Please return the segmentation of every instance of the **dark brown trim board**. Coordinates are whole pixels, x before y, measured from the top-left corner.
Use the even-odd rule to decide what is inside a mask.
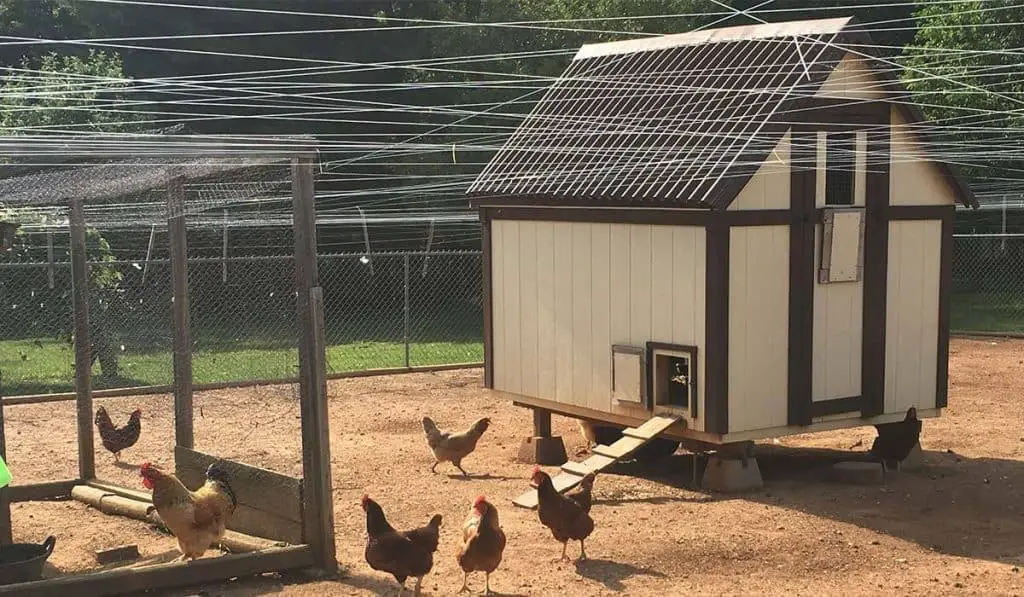
[[[791,225],[790,234],[790,262],[787,421],[789,425],[809,425],[812,421],[812,361],[814,316],[813,312],[815,233],[816,148],[817,144],[816,131],[803,127],[794,127],[792,134],[792,143],[790,211]]]
[[[820,417],[841,414],[859,412],[861,409],[861,396],[846,397],[821,401],[812,401],[810,410],[812,417]]]
[[[937,372],[936,389],[936,408],[943,408],[947,406],[948,396],[949,349],[952,283],[953,239],[954,208],[949,206],[942,220],[940,263],[939,301],[938,316]]]
[[[791,209],[766,209],[764,210],[754,210],[730,211],[726,212],[726,218],[727,222],[730,227],[743,227],[776,226],[788,225],[792,222]]]
[[[724,217],[728,225],[733,227],[750,226],[768,226],[789,225],[791,217],[789,209],[740,210],[723,212],[721,216],[716,216],[711,210],[640,208],[636,207],[624,208],[533,207],[522,207],[511,206],[486,208],[492,219],[534,221],[547,221],[660,225],[691,226],[706,227],[713,217]]]
[[[656,209],[639,207],[621,208],[584,208],[559,206],[557,207],[500,207],[486,208],[493,219],[512,220],[603,223],[693,226],[705,226],[710,218],[709,210],[679,209]]]
[[[705,355],[704,426],[707,433],[728,434],[729,424],[728,416],[729,288],[730,230],[723,212],[717,210],[707,226],[706,235],[705,328]]]
[[[890,130],[886,128],[868,132],[867,146],[870,163],[875,165],[866,175],[866,209],[864,258],[862,360],[862,417],[881,415],[884,411],[886,347],[887,277],[888,260],[890,173]]]
[[[570,197],[562,195],[554,195],[482,194],[468,193],[470,208],[493,208],[513,206],[523,206],[563,208],[629,208],[636,207],[649,208],[654,204],[670,205],[674,208],[684,209],[685,208],[707,210],[711,206],[695,201],[683,201],[679,200],[661,201],[644,197],[636,198],[628,197]]]
[[[484,335],[484,387],[490,389],[494,388],[493,329],[492,261],[491,211],[483,207],[480,211],[480,217],[482,236],[482,294]]]
[[[894,220],[902,221],[909,220],[940,220],[952,215],[955,209],[954,205],[891,205],[886,208],[887,219],[891,221]]]

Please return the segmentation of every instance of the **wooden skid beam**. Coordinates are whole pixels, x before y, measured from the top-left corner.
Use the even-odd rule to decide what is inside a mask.
[[[248,554],[236,554],[203,558],[190,562],[180,562],[116,569],[10,585],[0,585],[0,594],[21,597],[65,597],[69,595],[88,595],[92,597],[104,597],[158,589],[167,589],[200,585],[240,577],[246,577],[269,572],[292,570],[311,567],[313,560],[309,546],[301,545],[270,549]]]
[[[12,503],[20,502],[62,499],[70,497],[73,487],[81,483],[78,479],[56,481],[13,486],[9,487],[9,498]]]
[[[581,462],[567,462],[561,466],[561,473],[551,478],[556,491],[563,492],[575,487],[589,471],[600,472],[618,460],[628,456],[678,422],[680,417],[672,416],[655,416],[638,427],[623,429],[623,436],[610,446],[598,445],[592,449],[592,456]],[[514,505],[529,509],[537,508],[538,498],[536,490],[532,488],[512,500]]]

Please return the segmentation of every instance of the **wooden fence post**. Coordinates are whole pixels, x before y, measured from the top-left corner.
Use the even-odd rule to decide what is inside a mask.
[[[187,251],[184,189],[184,180],[179,176],[173,176],[167,183],[168,224],[173,295],[173,320],[174,324],[173,359],[175,420],[175,436],[176,446],[194,449],[192,362]]]
[[[312,549],[316,566],[328,574],[337,573],[330,453],[330,441],[326,386],[323,289],[319,286],[313,168],[315,157],[311,153],[292,158],[293,218],[295,241],[295,267],[297,294],[296,303],[299,328],[299,367],[303,465],[303,498],[304,540]]]
[[[10,487],[0,488],[0,545],[8,545],[13,542],[13,537],[10,507]],[[5,437],[3,397],[2,374],[0,372],[0,457],[6,462],[7,458]]]
[[[70,250],[72,266],[75,366],[75,383],[77,398],[77,421],[79,477],[85,480],[95,479],[95,462],[93,428],[92,378],[91,374],[92,362],[91,340],[89,326],[88,302],[89,290],[89,275],[86,246],[86,231],[83,201],[74,197],[70,202]]]

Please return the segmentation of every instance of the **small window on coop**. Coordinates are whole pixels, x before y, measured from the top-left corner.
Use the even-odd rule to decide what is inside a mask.
[[[854,175],[856,167],[856,134],[852,132],[828,132],[826,136],[826,163],[825,204],[829,206],[848,206],[854,204]]]
[[[644,356],[642,347],[622,345],[612,345],[612,398],[621,403],[642,405],[644,398]]]
[[[826,207],[824,211],[821,254],[821,261],[819,269],[819,283],[824,284],[842,282],[856,282],[862,280],[863,270],[863,248],[865,213],[863,208],[834,208]]]
[[[691,418],[697,417],[696,376],[696,347],[655,343],[648,343],[648,358],[650,365],[652,406],[654,410],[667,410],[687,412]]]

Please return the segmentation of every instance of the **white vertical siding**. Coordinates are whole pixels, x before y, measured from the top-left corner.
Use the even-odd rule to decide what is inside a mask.
[[[535,237],[537,256],[535,264],[537,275],[536,309],[537,317],[537,348],[534,359],[527,359],[526,363],[535,363],[538,375],[538,392],[536,397],[551,400],[555,400],[556,390],[556,348],[555,343],[556,331],[555,256],[555,245],[552,222],[535,222]],[[532,262],[524,259],[521,263],[528,270]]]
[[[823,224],[817,224],[815,233],[813,349],[812,354],[812,400],[818,401],[861,395],[863,321],[863,281],[823,284],[817,283],[817,269],[821,263]],[[866,197],[866,134],[860,131],[856,136],[856,170],[854,178],[854,205],[864,207]],[[825,208],[825,169],[827,162],[827,151],[825,133],[819,131],[816,180],[816,208]]]
[[[522,248],[519,260],[519,304],[521,320],[525,322],[539,322],[537,297],[538,289],[538,267],[524,264],[538,264],[537,245],[537,222],[524,221],[519,223],[519,243]],[[534,356],[537,352],[538,345],[539,325],[521,325],[520,334],[520,356],[521,393],[534,396],[539,394],[539,371]]]
[[[953,205],[956,201],[956,195],[950,184],[944,179],[938,166],[924,159],[920,145],[897,107],[892,107],[891,112],[892,126],[890,144],[891,148],[890,189],[892,205]]]
[[[733,228],[730,233],[729,326],[728,392],[729,396],[729,431],[733,433],[782,426],[787,424],[789,313],[789,258],[790,233],[788,226]]]
[[[895,221],[889,223],[889,250],[887,283],[885,413],[901,412],[912,406],[922,409],[934,408],[936,393],[938,325],[938,307],[940,276],[941,221]]]
[[[590,364],[590,377],[592,385],[587,406],[596,410],[609,411],[611,407],[611,369],[610,365],[611,327],[611,281],[612,277],[611,258],[611,226],[607,224],[591,224],[591,284],[590,305],[591,327]]]
[[[728,210],[735,210],[789,209],[790,203],[790,132],[787,131],[750,180],[744,186],[733,202],[729,205]]]
[[[703,414],[704,283],[706,256],[706,242],[704,228],[642,225],[494,220],[492,224],[493,253],[494,363],[496,389],[609,412],[623,409],[611,403],[611,346],[616,343],[643,346],[649,340],[698,346],[699,355],[698,376],[698,409]]]

